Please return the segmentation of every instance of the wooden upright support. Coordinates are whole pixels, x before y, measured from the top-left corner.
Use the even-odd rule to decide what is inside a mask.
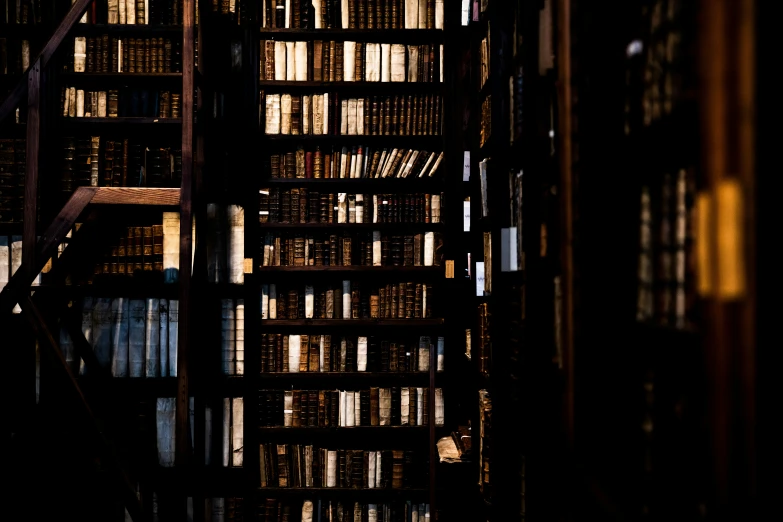
[[[193,218],[192,212],[193,168],[194,72],[195,0],[184,0],[183,5],[182,88],[182,180],[180,200],[180,222],[179,317],[179,327],[177,371],[176,426],[176,448],[175,463],[177,467],[186,466],[190,463],[191,445],[188,426],[189,414],[189,358],[191,298],[192,230]]]

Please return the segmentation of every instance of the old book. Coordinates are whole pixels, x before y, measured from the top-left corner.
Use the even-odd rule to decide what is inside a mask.
[[[244,299],[238,299],[236,300],[234,317],[235,321],[234,347],[235,371],[235,375],[244,375],[244,307]]]
[[[179,259],[180,223],[180,219],[179,212],[163,212],[163,220],[162,255],[164,283],[173,283],[178,281]]]
[[[169,300],[169,313],[168,317],[169,321],[168,334],[169,338],[168,342],[169,374],[170,377],[177,377],[178,334],[179,302],[178,300]]]
[[[156,431],[158,462],[161,467],[173,467],[175,454],[175,428],[176,406],[176,398],[164,397],[159,397],[156,401]]]
[[[129,302],[129,353],[128,357],[129,363],[129,377],[144,377],[146,343],[145,336],[146,305],[144,300],[140,299],[136,299]]]
[[[237,467],[243,466],[243,438],[244,402],[242,397],[236,397],[231,399],[232,405],[232,423],[231,427],[232,437],[232,466]]]
[[[167,377],[169,374],[169,317],[169,304],[167,299],[159,299],[159,341],[160,345],[159,349],[160,367],[160,377]]]
[[[281,133],[281,94],[268,94],[266,97],[266,114],[265,133],[272,135]]]
[[[232,284],[244,284],[244,208],[238,205],[228,205],[227,211],[229,230],[228,252],[229,268],[229,273],[228,282]]]

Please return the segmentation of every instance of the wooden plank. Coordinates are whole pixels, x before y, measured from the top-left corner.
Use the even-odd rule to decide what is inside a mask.
[[[55,52],[93,0],[76,0],[69,11],[42,50],[32,63],[38,64],[39,70],[43,70]],[[0,106],[0,123],[4,120],[6,116],[12,113],[22,100],[27,87],[29,70],[22,76],[14,89],[6,98]]]
[[[41,90],[41,67],[39,58],[28,71],[26,141],[26,169],[25,173],[22,262],[22,268],[30,279],[36,274],[29,273],[35,263],[36,244],[37,200],[38,177],[40,154],[41,106],[40,98]]]
[[[23,312],[37,335],[49,349],[61,368],[66,372],[68,380],[79,399],[80,404],[84,411],[92,422],[89,423],[96,439],[100,444],[100,454],[102,462],[112,468],[122,489],[122,496],[126,507],[134,522],[142,522],[146,520],[138,498],[135,491],[129,479],[113,456],[106,440],[99,429],[94,415],[73,373],[67,364],[60,348],[47,327],[39,311],[32,301],[30,296],[26,295],[20,301]]]
[[[179,313],[179,329],[177,371],[178,384],[177,389],[175,438],[176,444],[175,466],[187,466],[190,461],[190,441],[188,424],[189,412],[189,356],[191,300],[192,228],[193,151],[194,71],[195,0],[184,0],[183,5],[182,87],[182,180],[180,198],[180,228]]]
[[[48,259],[55,255],[57,247],[71,228],[76,220],[93,197],[96,189],[88,187],[80,187],[74,193],[43,235],[37,245],[34,262],[31,268],[23,267],[14,274],[4,289],[0,293],[0,315],[9,313],[13,307],[29,289],[33,279],[42,269]]]
[[[560,250],[562,273],[562,363],[565,374],[564,407],[563,414],[564,426],[569,448],[574,449],[574,396],[575,392],[573,310],[573,210],[572,169],[572,101],[570,52],[571,48],[570,34],[571,30],[570,0],[559,0],[557,4],[557,32],[558,80],[557,84],[559,113],[560,185],[560,201],[561,217]]]
[[[180,201],[180,189],[174,188],[138,188],[116,187],[100,187],[95,189],[95,194],[90,203],[97,204],[138,205],[152,205],[175,206],[179,205]]]

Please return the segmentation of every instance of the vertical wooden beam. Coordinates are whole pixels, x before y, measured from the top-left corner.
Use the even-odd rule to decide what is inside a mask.
[[[183,6],[182,87],[182,179],[180,201],[180,217],[179,310],[179,332],[177,362],[177,385],[175,437],[176,443],[175,465],[179,467],[187,466],[190,462],[189,413],[189,354],[191,331],[191,298],[192,230],[193,219],[192,212],[193,172],[194,74],[195,0],[184,0]]]
[[[563,366],[565,373],[564,408],[564,424],[568,444],[573,450],[574,442],[574,342],[573,319],[573,250],[572,131],[571,51],[570,33],[571,29],[570,0],[557,0],[557,56],[558,78],[557,84],[558,96],[559,138],[558,142],[560,151],[559,157],[560,175],[559,181],[560,207],[560,253],[562,300],[562,330]]]
[[[36,232],[37,218],[37,195],[40,152],[41,106],[41,62],[40,57],[30,68],[28,72],[28,94],[26,134],[26,170],[25,175],[22,267],[26,275],[26,279],[30,279],[36,275],[32,272],[35,262]]]

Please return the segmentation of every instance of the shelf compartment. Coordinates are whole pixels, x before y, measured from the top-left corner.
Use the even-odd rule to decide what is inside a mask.
[[[263,134],[262,139],[279,142],[309,142],[336,145],[347,145],[354,144],[387,147],[391,143],[399,147],[422,148],[433,151],[436,147],[439,151],[443,146],[444,137],[440,135],[356,135],[317,135],[311,134],[307,135]]]
[[[259,382],[260,389],[269,390],[289,389],[293,386],[334,386],[338,383],[342,386],[353,385],[354,383],[358,386],[367,386],[371,384],[377,386],[381,384],[409,385],[418,384],[424,386],[429,384],[429,371],[421,372],[280,372],[270,372],[260,373]]]
[[[403,273],[440,275],[443,271],[443,267],[435,266],[367,266],[361,265],[339,266],[331,266],[315,265],[313,266],[261,266],[256,268],[260,273],[280,275],[282,273],[305,273],[309,274],[324,273],[361,273],[372,274]]]
[[[394,178],[388,177],[386,178],[271,178],[263,181],[264,188],[275,186],[287,187],[294,186],[304,186],[316,190],[328,190],[333,187],[336,191],[342,188],[360,188],[365,191],[376,192],[412,190],[418,192],[435,191],[444,189],[444,182],[438,178]]]
[[[140,117],[85,117],[77,118],[63,117],[61,121],[64,126],[104,125],[134,125],[141,124],[146,125],[165,126],[173,129],[182,124],[181,118]]]
[[[317,29],[275,28],[260,28],[261,39],[272,39],[289,41],[300,40],[319,40],[354,41],[376,43],[441,43],[444,39],[443,30],[439,29]]]

